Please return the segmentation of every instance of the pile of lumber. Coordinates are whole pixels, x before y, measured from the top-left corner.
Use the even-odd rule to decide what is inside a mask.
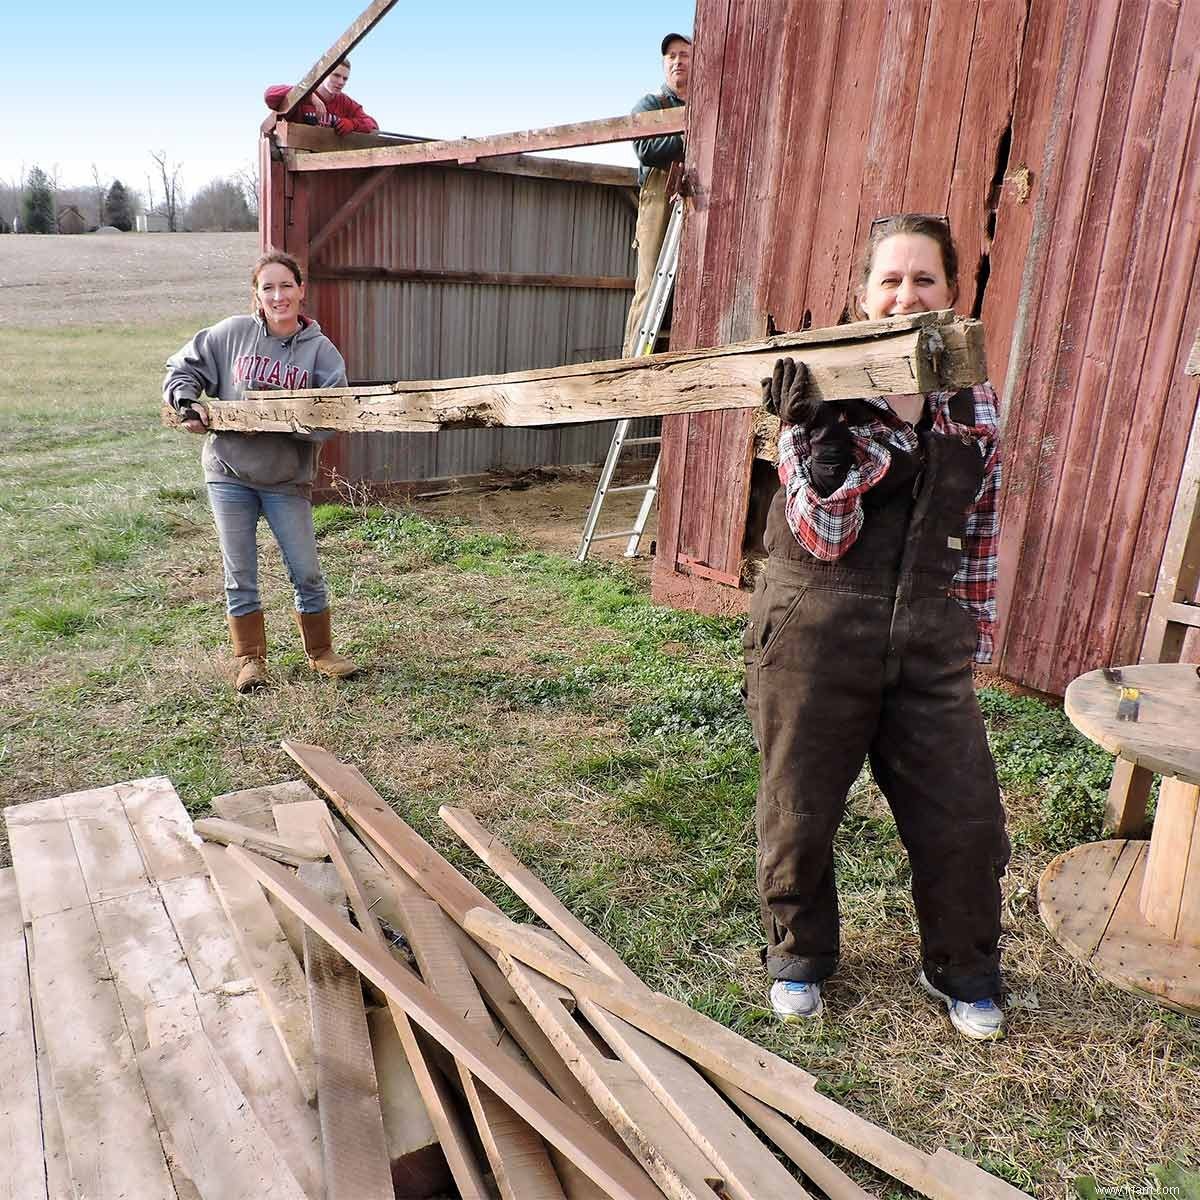
[[[359,771],[319,747],[285,742],[284,748],[329,800],[297,781],[215,797],[216,818],[192,823],[166,778],[114,785],[6,810],[14,867],[0,873],[0,1004],[2,1008],[0,1142],[9,1149],[0,1198],[366,1200],[436,1196],[517,1200],[793,1200],[818,1194],[836,1200],[870,1196],[798,1129],[796,1121],[923,1195],[941,1200],[1017,1198],[1023,1194],[950,1152],[917,1150],[820,1094],[816,1078],[645,984],[467,811],[442,809],[441,818],[547,926],[515,924],[388,806]]]

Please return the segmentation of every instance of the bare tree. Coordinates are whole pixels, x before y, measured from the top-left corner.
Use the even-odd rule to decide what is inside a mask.
[[[170,162],[165,151],[150,152],[151,159],[158,165],[163,195],[162,213],[166,217],[169,231],[176,232],[178,228],[178,217],[182,206],[181,186],[179,177],[183,164]]]
[[[230,177],[240,188],[244,196],[247,208],[254,222],[257,223],[259,208],[259,191],[258,168],[257,162],[249,159],[245,164]]]
[[[104,201],[107,190],[101,179],[97,166],[94,162],[91,167],[93,182],[96,220],[98,226],[103,220]]]

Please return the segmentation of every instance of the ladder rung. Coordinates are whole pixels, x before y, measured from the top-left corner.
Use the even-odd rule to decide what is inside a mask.
[[[609,495],[620,492],[646,491],[650,489],[651,485],[648,481],[647,483],[637,484],[623,485],[615,487],[611,487],[606,491]]]
[[[644,436],[646,437],[629,438],[623,439],[623,446],[631,446],[655,444],[661,443],[661,436]]]
[[[608,540],[629,537],[642,531],[635,529],[627,529],[629,530],[618,531],[600,534],[593,534],[591,540]]]

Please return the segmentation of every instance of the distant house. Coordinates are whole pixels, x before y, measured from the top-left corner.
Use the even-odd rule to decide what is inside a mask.
[[[66,205],[59,210],[57,218],[57,229],[60,234],[80,234],[88,232],[89,222],[75,205]]]
[[[166,215],[158,212],[149,212],[136,215],[136,232],[143,233],[167,232],[169,227]]]

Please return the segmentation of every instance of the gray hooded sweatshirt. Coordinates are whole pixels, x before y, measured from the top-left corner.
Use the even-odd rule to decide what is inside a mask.
[[[221,400],[240,400],[246,390],[293,389],[345,386],[347,379],[343,357],[314,320],[302,318],[302,328],[286,339],[272,335],[263,319],[247,315],[230,317],[196,334],[189,343],[168,359],[163,391],[164,400],[178,411],[204,395]],[[301,434],[267,432],[254,434],[223,431],[205,435],[202,459],[206,482],[235,482],[274,492],[311,495],[320,443],[334,436],[329,431]]]

